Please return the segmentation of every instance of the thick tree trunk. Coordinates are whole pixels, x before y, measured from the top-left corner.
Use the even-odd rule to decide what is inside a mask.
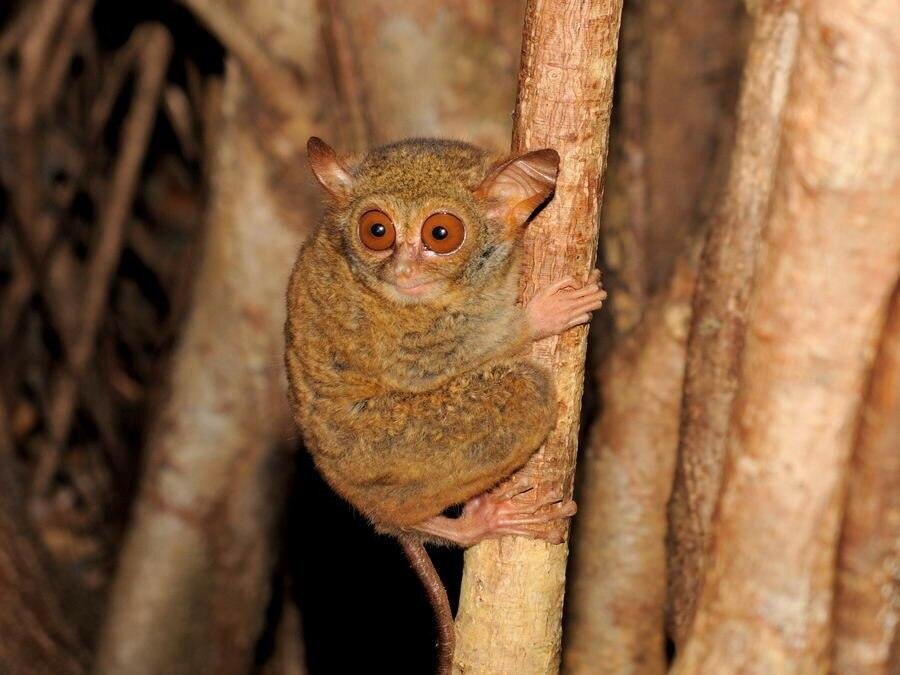
[[[678,264],[667,289],[650,304],[637,328],[618,343],[597,378],[603,401],[602,414],[592,428],[589,442],[579,464],[580,484],[585,487],[574,529],[575,537],[567,632],[563,662],[565,673],[626,675],[664,673],[666,669],[663,623],[666,569],[665,540],[666,525],[665,510],[671,484],[677,445],[685,351],[699,250]]]
[[[692,626],[674,667],[674,673],[820,673],[828,670],[832,592],[843,482],[853,441],[855,422],[886,306],[900,263],[900,231],[895,220],[900,208],[900,95],[896,74],[900,68],[896,46],[900,40],[900,6],[892,0],[833,2],[823,0],[803,4],[795,69],[790,86],[772,200],[765,226],[751,298],[738,392],[729,435],[722,493],[714,521],[709,557]]]
[[[115,580],[99,655],[98,673],[245,673],[249,669],[269,598],[274,546],[289,458],[282,442],[290,437],[282,377],[283,297],[287,276],[303,235],[314,222],[314,196],[302,188],[303,156],[292,143],[314,132],[313,120],[299,112],[315,105],[266,99],[265,67],[250,66],[244,72],[233,57],[228,60],[223,97],[222,119],[211,177],[212,193],[207,217],[208,234],[194,294],[194,306],[175,358],[170,393],[150,440],[146,470]],[[231,29],[265,36],[265,48],[293,68],[315,73],[320,43],[316,10],[311,0],[245,3],[234,23],[219,14],[227,5],[215,5],[216,15],[200,17],[223,31],[226,44],[235,43]],[[258,46],[253,40],[237,41],[239,55],[252,60]],[[321,100],[313,90],[305,92],[315,102]],[[293,165],[281,163],[294,156]]]
[[[558,0],[533,0],[527,3],[513,151],[551,147],[559,151],[562,163],[555,198],[530,227],[526,241],[523,298],[528,299],[538,289],[569,273],[585,278],[594,263],[598,235],[597,216],[602,190],[621,5],[621,0],[587,3]],[[484,673],[548,673],[559,669],[562,606],[567,547],[515,537],[481,543],[467,551],[457,623],[456,671]],[[534,356],[553,371],[559,398],[559,418],[545,444],[524,470],[535,483],[535,498],[562,487],[571,494],[574,470],[586,346],[586,329],[579,328],[535,345]]]
[[[860,413],[860,428],[851,464],[848,497],[839,550],[835,603],[833,671],[839,675],[887,675],[897,670],[890,670],[891,643],[900,623],[900,284],[895,289],[866,401]]]
[[[735,391],[749,296],[759,239],[771,192],[785,100],[799,32],[798,16],[795,11],[778,8],[757,12],[744,76],[738,114],[738,125],[728,181],[707,235],[697,286],[685,374],[683,415],[675,480],[670,507],[669,602],[668,621],[676,644],[681,644],[691,618],[709,536],[710,522],[719,491],[728,423]]]
[[[675,458],[681,398],[685,334],[679,332],[680,320],[689,320],[692,276],[697,256],[683,257],[669,286],[660,288],[685,241],[697,237],[724,175],[733,130],[738,70],[744,59],[746,17],[739,1],[691,0],[683,2],[641,3],[624,5],[609,164],[601,224],[602,248],[615,328],[611,362],[596,378],[603,404],[601,416],[594,421],[576,492],[579,502],[563,663],[566,672],[664,672],[662,605],[665,570],[665,514]],[[644,406],[633,406],[635,391],[647,397]],[[651,292],[657,296],[647,307]]]

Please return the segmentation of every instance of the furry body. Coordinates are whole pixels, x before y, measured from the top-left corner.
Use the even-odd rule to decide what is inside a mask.
[[[464,144],[413,140],[372,151],[354,171],[356,187],[350,198],[328,212],[298,258],[289,282],[286,359],[292,411],[317,467],[332,487],[383,530],[400,531],[484,492],[520,467],[539,446],[553,422],[555,399],[548,375],[523,355],[530,339],[524,312],[516,303],[520,264],[519,241],[503,234],[503,225],[486,216],[472,189],[488,173],[492,158],[479,149]],[[398,214],[396,220],[416,224],[435,209],[450,205],[467,219],[467,250],[451,265],[437,259],[433,273],[448,279],[445,291],[430,301],[408,302],[384,290],[372,264],[358,259],[353,226],[360,212],[373,203]]]

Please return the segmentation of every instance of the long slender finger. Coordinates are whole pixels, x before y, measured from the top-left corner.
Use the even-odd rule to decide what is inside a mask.
[[[566,298],[565,302],[560,305],[570,312],[575,311],[580,307],[586,306],[590,304],[598,303],[602,303],[606,296],[599,292],[590,294],[577,298],[570,299]]]
[[[588,323],[592,316],[588,313],[584,313],[577,316],[573,318],[568,321],[565,327],[566,329],[574,327],[580,325]]]
[[[572,277],[570,276],[551,284],[540,292],[541,295],[552,295],[567,287],[577,288],[581,285]]]
[[[605,297],[604,293],[597,291],[583,295],[578,297],[566,298],[564,305],[568,307],[578,306],[587,302],[598,301],[602,301]]]
[[[554,504],[563,501],[565,498],[565,493],[562,487],[558,485],[552,485],[543,500],[544,505]]]
[[[509,502],[505,505],[500,505],[502,522],[509,522],[509,521],[523,515],[530,515],[535,513],[545,505],[539,503],[529,504],[518,504]]]
[[[601,308],[603,304],[603,299],[598,296],[593,296],[582,300],[579,302],[572,305],[568,308],[570,314],[578,314],[595,311]]]
[[[499,491],[494,491],[489,494],[493,501],[507,501],[517,496],[533,490],[535,486],[526,480],[518,477],[514,477],[505,484],[501,485]]]
[[[570,299],[576,299],[593,294],[602,292],[600,286],[595,283],[589,283],[566,294],[566,297]]]
[[[522,513],[516,516],[507,517],[503,519],[503,526],[533,525],[546,523],[550,521],[573,516],[577,511],[577,507],[574,501],[569,501],[557,503],[539,513]]]

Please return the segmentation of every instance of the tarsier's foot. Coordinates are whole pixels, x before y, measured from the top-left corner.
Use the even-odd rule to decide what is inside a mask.
[[[600,271],[596,269],[591,272],[587,281],[583,284],[570,277],[557,282],[537,293],[528,303],[525,309],[532,336],[536,340],[562,333],[570,328],[589,322],[592,312],[600,308],[607,295],[600,282]]]
[[[530,503],[520,498],[522,494],[531,490],[531,486],[512,483],[508,488],[483,494],[468,501],[463,508],[462,514],[457,518],[438,517],[432,518],[415,527],[418,531],[451,541],[463,547],[468,547],[486,539],[512,535],[516,535],[545,540],[551,543],[561,543],[564,537],[566,520],[578,510],[574,501],[564,498],[561,492],[548,494],[538,503]]]

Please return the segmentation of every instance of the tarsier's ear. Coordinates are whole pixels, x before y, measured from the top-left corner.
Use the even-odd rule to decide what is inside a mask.
[[[340,161],[335,151],[323,141],[317,137],[311,137],[307,143],[308,159],[311,170],[321,185],[334,197],[343,197],[348,193],[352,185],[353,180],[350,174]]]
[[[517,234],[519,229],[531,215],[552,193],[555,189],[559,163],[559,155],[554,149],[541,149],[507,160],[493,168],[487,176],[475,190],[475,197],[484,202],[488,216],[496,218],[505,224],[509,234]]]

